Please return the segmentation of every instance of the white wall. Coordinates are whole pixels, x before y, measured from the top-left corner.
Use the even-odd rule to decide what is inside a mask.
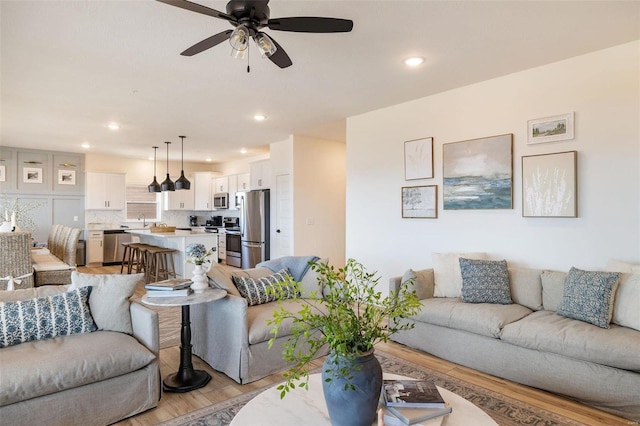
[[[567,270],[572,267],[600,269],[612,258],[640,263],[640,67],[639,63],[640,41],[634,42],[349,118],[347,122],[347,256],[355,258],[382,276],[380,288],[386,290],[388,277],[402,274],[406,269],[431,267],[432,252],[482,251],[520,266]],[[513,182],[514,208],[510,210],[442,210],[442,144],[507,133],[514,133]],[[578,150],[578,218],[522,218],[521,156]],[[566,113],[575,111],[575,136],[574,140],[526,146],[527,120]],[[403,141],[434,136],[434,179],[404,181]],[[401,186],[438,184],[438,219],[401,219]]]

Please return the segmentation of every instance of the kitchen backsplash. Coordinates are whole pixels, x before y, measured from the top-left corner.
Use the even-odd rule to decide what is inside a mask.
[[[160,220],[156,220],[148,221],[148,223],[159,222],[165,223],[170,226],[185,227],[189,227],[189,216],[194,215],[198,216],[198,225],[204,225],[206,220],[210,219],[213,215],[220,215],[226,217],[239,217],[239,212],[236,210],[221,210],[208,212],[200,211],[196,212],[192,211],[162,211]],[[138,222],[142,224],[142,221],[131,220],[127,221],[124,211],[107,211],[85,210],[85,227],[89,228],[98,223],[103,228],[117,228],[121,225],[132,225]]]

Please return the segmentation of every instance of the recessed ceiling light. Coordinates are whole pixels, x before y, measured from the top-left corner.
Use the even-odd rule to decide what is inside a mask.
[[[118,130],[119,130],[120,126],[117,123],[113,122],[108,124],[108,128],[115,131]]]
[[[421,65],[423,62],[424,64],[424,58],[415,56],[417,57],[410,57],[404,60],[405,65],[412,67],[415,67]]]
[[[89,149],[90,148],[90,144],[85,142],[86,143],[84,143],[80,146],[85,149]]]
[[[241,154],[245,154],[247,153],[247,149],[243,148],[241,150],[240,148],[240,152]]]
[[[261,114],[257,114],[253,116],[256,121],[262,121],[266,120],[266,116]]]
[[[205,160],[206,162],[210,162],[213,160],[210,158],[206,158]]]

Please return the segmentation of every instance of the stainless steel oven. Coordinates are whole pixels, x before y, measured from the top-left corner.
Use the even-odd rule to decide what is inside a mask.
[[[230,266],[238,267],[242,267],[241,250],[241,237],[240,232],[226,230],[226,264]]]

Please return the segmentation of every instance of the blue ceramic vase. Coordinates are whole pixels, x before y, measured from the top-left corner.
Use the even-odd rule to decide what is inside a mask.
[[[370,426],[376,419],[376,415],[382,384],[382,368],[372,350],[354,359],[347,359],[329,355],[323,365],[322,374],[324,395],[332,426]],[[344,366],[348,366],[352,371],[352,377],[350,381],[335,372],[340,370]],[[345,384],[349,382],[355,386],[355,390],[345,388]],[[332,379],[327,383],[326,378]]]

